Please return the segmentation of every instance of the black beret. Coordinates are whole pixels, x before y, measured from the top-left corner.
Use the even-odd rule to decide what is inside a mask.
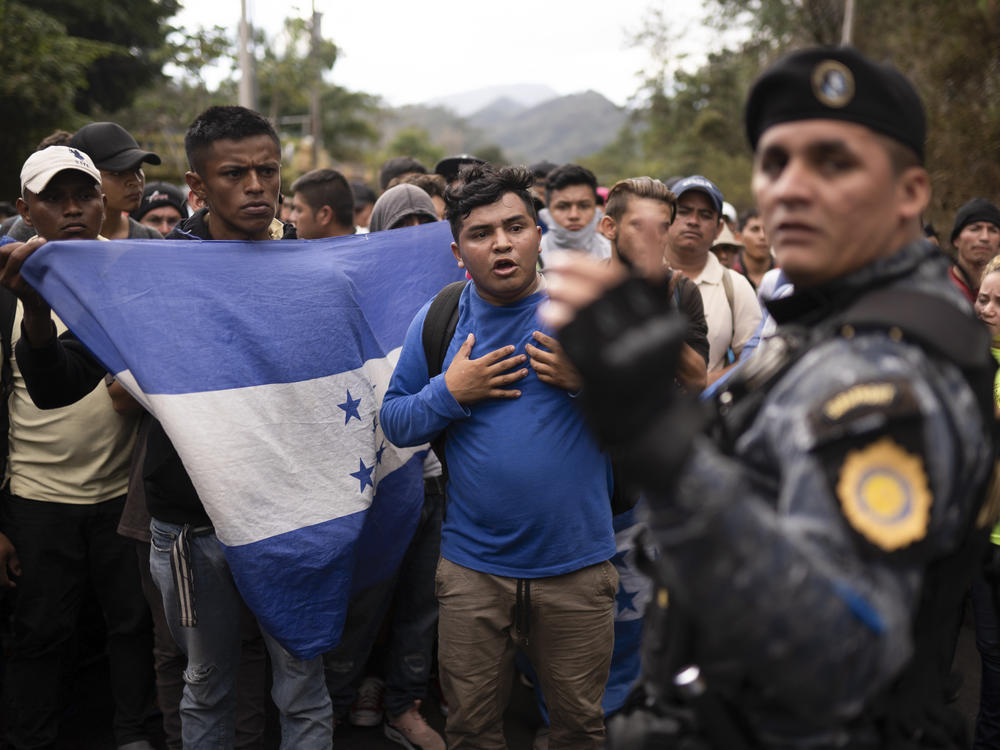
[[[746,131],[751,147],[755,150],[762,133],[769,127],[785,122],[809,119],[834,119],[858,123],[908,146],[923,160],[926,129],[926,118],[919,94],[903,74],[894,68],[871,61],[852,47],[822,47],[798,51],[782,59],[762,74],[752,87],[747,103],[745,115]]]
[[[967,202],[958,210],[950,239],[953,243],[964,227],[970,224],[982,221],[991,223],[1000,228],[1000,210],[994,204],[983,198],[974,198]]]

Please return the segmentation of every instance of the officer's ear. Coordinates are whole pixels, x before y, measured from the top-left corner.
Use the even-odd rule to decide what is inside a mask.
[[[912,166],[903,170],[897,178],[896,188],[899,217],[906,222],[919,219],[929,205],[931,190],[929,176],[926,170],[920,166]]]

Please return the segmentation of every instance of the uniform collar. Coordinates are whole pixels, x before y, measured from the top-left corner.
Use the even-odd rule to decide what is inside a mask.
[[[796,322],[808,325],[817,322],[833,312],[845,309],[851,300],[865,290],[886,284],[897,278],[910,274],[922,263],[940,251],[927,241],[921,239],[904,246],[894,253],[871,263],[856,271],[818,286],[796,291],[788,297],[765,302],[768,309],[778,324]]]

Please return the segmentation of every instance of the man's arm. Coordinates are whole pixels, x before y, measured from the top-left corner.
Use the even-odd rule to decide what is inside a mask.
[[[913,617],[920,603],[922,578],[931,562],[954,552],[965,539],[964,531],[980,500],[974,488],[982,484],[990,463],[987,433],[967,384],[958,374],[945,378],[899,346],[867,346],[841,341],[814,351],[796,365],[787,387],[767,400],[760,413],[775,415],[758,421],[739,440],[756,457],[768,452],[776,463],[764,477],[753,461],[723,454],[708,438],[699,437],[671,487],[666,484],[660,456],[677,429],[666,417],[624,450],[630,456],[629,475],[647,488],[651,528],[670,571],[674,591],[713,653],[748,663],[750,676],[786,704],[818,717],[850,717],[896,678],[912,653]],[[888,382],[896,389],[898,407],[873,423],[870,410],[849,411],[832,424],[826,404],[849,404],[853,386],[884,388]]]
[[[50,307],[41,297],[21,276],[20,269],[27,258],[46,242],[43,238],[36,237],[24,243],[10,243],[0,246],[0,284],[11,290],[22,303],[23,317],[21,335],[14,350],[18,365],[30,396],[35,405],[43,409],[65,406],[76,402],[91,392],[104,376],[105,370],[70,332],[57,338]]]
[[[429,442],[452,422],[470,416],[469,407],[476,402],[490,398],[518,398],[521,391],[505,387],[527,376],[527,369],[519,366],[525,362],[525,355],[509,356],[513,351],[513,346],[501,348],[478,358],[471,357],[475,337],[470,333],[445,371],[430,379],[422,341],[423,324],[429,307],[429,302],[415,317],[409,328],[380,411],[380,421],[384,432],[390,441],[399,446],[414,446]]]
[[[688,393],[696,394],[705,388],[708,382],[707,364],[709,352],[708,331],[701,294],[696,285],[685,277],[679,277],[677,282],[679,286],[678,308],[688,320],[688,328],[684,344],[681,346],[676,378]]]
[[[11,578],[11,576],[20,576],[22,571],[18,556],[15,548],[7,536],[0,532],[0,588],[15,588],[16,584]]]
[[[592,414],[621,449],[629,477],[645,488],[651,529],[661,549],[676,601],[693,617],[705,653],[746,665],[746,677],[785,705],[814,716],[849,718],[896,678],[912,653],[913,616],[919,605],[923,575],[930,562],[952,553],[963,541],[991,462],[989,433],[968,384],[955,368],[940,368],[912,348],[879,335],[833,340],[802,358],[771,393],[751,428],[741,433],[737,450],[751,453],[746,459],[722,453],[706,436],[688,437],[697,421],[680,397],[656,398],[652,388],[630,387],[631,398],[620,399],[617,375],[582,367],[588,395],[615,403],[614,416]],[[668,333],[664,316],[653,318],[613,289],[617,279],[592,265],[563,261],[550,270],[548,324],[563,327],[576,317],[586,322],[562,333],[576,342],[612,348],[630,332]],[[892,392],[894,411],[875,420],[858,393],[874,398]],[[661,345],[643,346],[635,338],[640,361],[656,361]],[[611,318],[615,334],[597,330]],[[619,369],[632,378],[636,369],[625,363]],[[591,380],[608,386],[594,394]],[[614,431],[623,419],[631,429]]]

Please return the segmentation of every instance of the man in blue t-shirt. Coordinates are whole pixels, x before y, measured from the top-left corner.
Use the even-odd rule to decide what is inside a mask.
[[[533,663],[551,715],[550,748],[601,748],[604,735],[601,703],[613,646],[613,607],[618,575],[609,559],[615,552],[609,496],[612,488],[610,462],[589,433],[572,401],[581,381],[556,341],[538,328],[536,309],[546,298],[543,279],[536,271],[541,236],[529,192],[533,177],[526,169],[477,166],[467,172],[464,182],[448,190],[446,213],[454,234],[453,254],[472,279],[459,298],[457,328],[445,354],[441,373],[431,378],[421,336],[429,302],[412,321],[380,414],[386,437],[402,446],[425,444],[444,431],[448,475],[447,501],[436,586],[440,606],[439,651],[441,681],[450,710],[446,730],[450,749],[505,747],[501,722],[517,648],[521,646]]]

